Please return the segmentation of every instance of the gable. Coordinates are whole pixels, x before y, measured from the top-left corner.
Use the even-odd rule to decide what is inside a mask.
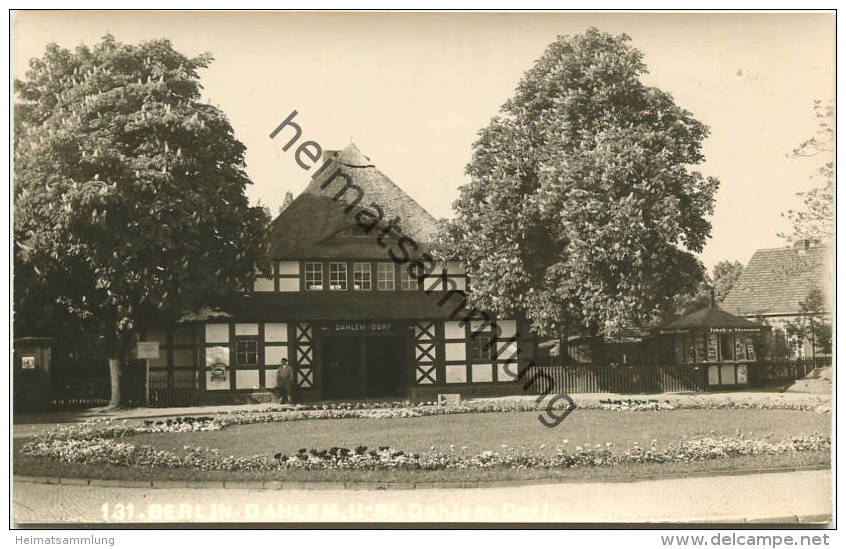
[[[382,259],[389,260],[388,252],[392,250],[397,254],[399,237],[392,235],[385,235],[379,239],[381,230],[378,226],[367,233],[358,223],[345,227],[321,240],[312,243],[309,248],[310,257],[317,258],[345,258]],[[412,257],[420,257],[425,248],[421,245],[417,253],[408,253]],[[413,251],[408,247],[409,252]]]
[[[416,255],[433,240],[437,229],[437,222],[429,213],[367,160],[353,144],[340,152],[327,151],[327,160],[306,188],[271,224],[269,235],[272,258],[310,258],[337,257],[346,253],[350,257],[379,257],[386,254],[385,248],[375,240],[392,219],[402,234],[415,242],[419,246]],[[372,230],[369,236],[354,236],[355,227],[378,223],[378,227]]]
[[[817,246],[806,249],[791,247],[758,250],[753,256],[721,306],[726,311],[747,316],[756,315],[790,315],[798,313],[800,304],[812,289],[821,289],[825,295],[830,295],[831,279],[831,248],[827,246]]]

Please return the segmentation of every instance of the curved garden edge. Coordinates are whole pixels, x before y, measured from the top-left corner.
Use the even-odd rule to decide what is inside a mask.
[[[143,422],[144,428],[135,431],[146,430],[150,431],[169,430],[174,423],[216,422],[222,427],[247,423],[330,419],[418,417],[462,414],[543,411],[571,409],[602,410],[625,412],[648,412],[682,409],[753,409],[806,411],[826,414],[831,413],[831,395],[786,394],[782,393],[742,393],[738,394],[668,394],[661,397],[629,395],[625,397],[603,394],[574,395],[570,401],[546,402],[541,398],[525,395],[514,397],[483,398],[466,401],[452,407],[440,407],[430,403],[413,403],[409,401],[396,401],[376,403],[342,403],[316,404],[294,407],[267,406],[258,408],[243,408],[194,414],[187,410],[184,414],[133,418]],[[129,418],[108,418],[89,418],[77,425],[122,422],[126,424]]]
[[[441,408],[434,402],[395,401],[360,403],[336,402],[298,406],[293,410],[283,405],[245,406],[232,409],[221,409],[203,414],[221,417],[285,412],[292,413],[346,412],[359,413],[390,409],[413,409],[427,415],[518,411],[544,411],[551,408],[558,410],[573,407],[577,409],[598,409],[622,411],[651,411],[681,409],[785,409],[827,413],[831,411],[831,394],[824,394],[745,391],[747,392],[675,393],[628,395],[605,393],[583,393],[569,395],[570,401],[554,399],[557,394],[541,395],[518,395],[502,397],[484,397],[465,400],[454,406]],[[188,414],[166,414],[157,419]]]
[[[656,480],[669,480],[687,478],[701,478],[727,476],[738,476],[805,471],[827,471],[831,469],[829,465],[820,465],[743,469],[728,471],[699,471],[683,474],[679,473],[663,475],[636,475],[604,480],[554,477],[519,480],[502,480],[459,482],[360,482],[300,481],[296,482],[274,481],[181,480],[132,480],[60,477],[49,477],[14,475],[15,482],[84,487],[88,486],[122,488],[175,489],[187,488],[198,489],[297,490],[411,490],[434,489],[472,489],[556,484],[613,483],[629,483]]]
[[[287,413],[249,411],[210,417],[192,417],[142,426],[108,420],[58,426],[27,441],[16,440],[15,478],[31,477],[52,484],[138,487],[188,487],[276,489],[374,489],[471,488],[531,484],[580,482],[609,482],[786,471],[830,467],[831,440],[818,430],[825,415],[808,410],[780,412],[717,410],[704,412],[713,422],[750,414],[770,418],[773,413],[791,416],[777,436],[772,430],[726,433],[718,431],[677,437],[676,428],[656,433],[651,445],[614,437],[614,428],[597,439],[610,443],[568,447],[568,440],[540,445],[536,451],[509,437],[501,452],[483,451],[450,445],[448,451],[423,448],[400,438],[369,452],[367,446],[348,446],[362,442],[373,442],[373,430],[389,417],[402,417],[407,427],[419,424],[408,408],[396,407],[368,420],[369,429],[358,430],[370,439],[352,441],[330,430],[330,435],[315,446],[329,450],[284,447],[276,454],[263,447],[254,455],[229,455],[225,444],[218,450],[216,434],[191,444],[160,448],[148,436],[137,443],[128,435],[217,431],[230,426],[293,420]],[[663,413],[691,415],[691,412],[661,412],[659,407],[637,405],[589,413],[598,417],[623,414],[647,429],[664,424]],[[325,419],[355,416],[364,410],[315,410],[309,419]],[[585,423],[593,429],[604,424],[587,414]],[[459,419],[458,427],[481,420]],[[460,412],[453,419],[480,417]],[[797,418],[821,418],[793,423],[793,414]],[[656,447],[657,440],[671,441],[667,446]],[[509,413],[502,419],[522,420]],[[417,429],[428,429],[424,420]],[[496,449],[503,440],[493,440]]]
[[[747,438],[741,433],[725,437],[686,437],[661,449],[656,446],[656,440],[647,448],[636,443],[622,452],[612,452],[612,444],[568,448],[567,441],[554,445],[554,456],[542,456],[524,447],[519,449],[503,445],[504,453],[486,451],[479,454],[456,451],[452,445],[449,450],[412,454],[386,446],[368,451],[368,446],[359,446],[352,450],[342,447],[320,450],[302,448],[290,456],[279,453],[271,457],[263,453],[246,457],[225,456],[215,449],[185,446],[186,454],[181,456],[169,450],[156,450],[150,445],[137,445],[104,438],[96,433],[58,430],[37,440],[25,444],[20,450],[24,455],[53,462],[59,467],[118,467],[127,471],[192,471],[201,477],[221,475],[224,482],[233,474],[254,475],[243,480],[262,480],[261,475],[282,473],[296,477],[279,481],[311,482],[310,478],[295,478],[301,474],[314,475],[331,474],[337,488],[349,481],[342,476],[383,471],[395,471],[410,476],[414,484],[428,479],[417,479],[415,475],[461,474],[457,484],[463,484],[478,471],[504,471],[506,475],[521,471],[540,470],[558,471],[575,470],[602,470],[635,467],[671,467],[660,474],[687,473],[687,467],[679,472],[679,465],[721,462],[725,460],[775,459],[778,467],[804,465],[809,463],[791,463],[797,455],[819,459],[819,452],[831,451],[831,438],[818,433],[795,435],[777,442]],[[85,471],[72,471],[58,478],[86,477]],[[741,462],[737,469],[750,468],[748,463]],[[379,483],[396,479],[377,479],[367,481]],[[154,479],[141,477],[142,486]],[[542,474],[531,479],[546,479],[548,475]],[[439,482],[453,479],[434,478]],[[476,477],[477,483],[488,480]],[[717,466],[714,471],[726,469]]]
[[[576,407],[583,409],[612,409],[645,410],[670,407],[678,409],[732,408],[788,409],[823,412],[830,412],[832,395],[795,392],[751,391],[736,392],[639,394],[581,393],[570,395]],[[311,404],[292,411],[288,406],[272,403],[259,403],[219,406],[199,406],[183,408],[135,408],[110,414],[101,408],[72,413],[15,416],[15,424],[57,423],[70,424],[87,421],[109,420],[120,421],[164,420],[184,416],[225,416],[249,413],[266,413],[329,410],[371,410],[402,407],[411,408],[435,408],[434,402],[334,402],[323,404]],[[507,397],[489,397],[469,399],[461,402],[461,408],[471,408],[479,412],[495,410],[546,410],[552,395],[542,398],[536,395],[518,395]],[[641,406],[620,406],[616,403],[641,403]],[[553,408],[563,408],[562,404],[553,404]]]

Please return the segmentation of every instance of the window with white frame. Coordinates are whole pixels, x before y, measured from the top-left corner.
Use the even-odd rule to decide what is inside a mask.
[[[372,286],[371,263],[354,263],[353,268],[354,279],[353,280],[354,290],[359,291],[371,290]]]
[[[329,287],[330,291],[347,291],[347,263],[329,263]]]
[[[401,290],[419,290],[419,282],[417,276],[413,276],[409,273],[407,268],[401,268]]]
[[[395,267],[394,263],[385,262],[377,263],[377,290],[395,290]]]
[[[323,290],[323,268],[322,263],[315,263],[307,262],[305,265],[305,286],[306,290]]]

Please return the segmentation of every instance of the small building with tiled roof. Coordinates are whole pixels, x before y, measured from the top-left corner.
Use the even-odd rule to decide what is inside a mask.
[[[657,358],[661,361],[678,364],[699,365],[704,368],[705,380],[708,387],[720,387],[749,384],[749,368],[754,367],[764,341],[763,336],[770,331],[769,327],[729,313],[716,307],[712,293],[710,305],[661,326],[655,330],[655,338],[650,345],[655,353],[657,343]]]
[[[833,254],[831,246],[811,240],[803,240],[790,247],[763,249],[756,251],[721,305],[724,310],[749,319],[767,323],[774,328],[777,337],[785,337],[784,323],[794,321],[800,314],[800,304],[807,299],[810,292],[815,289],[822,291],[827,303],[831,303],[833,283]]]

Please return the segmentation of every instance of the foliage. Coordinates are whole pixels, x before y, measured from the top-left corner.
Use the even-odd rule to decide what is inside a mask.
[[[293,201],[293,195],[291,191],[286,191],[282,204],[279,209],[278,213],[281,214]]]
[[[832,102],[824,104],[820,101],[814,101],[814,112],[818,125],[816,135],[800,144],[787,156],[794,159],[819,157],[822,163],[814,171],[810,178],[823,181],[820,185],[806,192],[797,193],[803,205],[801,210],[791,210],[781,215],[788,219],[792,226],[792,234],[779,234],[780,237],[790,242],[812,239],[826,241],[832,239],[834,216],[834,199],[833,190],[834,176],[833,165],[834,143],[834,106]]]
[[[639,76],[646,72],[641,52],[630,46],[627,35],[615,37],[592,28],[581,35],[557,38],[524,76],[514,94],[479,135],[468,170],[472,182],[462,187],[454,207],[458,215],[443,231],[438,251],[442,256],[462,259],[473,278],[472,301],[479,307],[506,316],[525,314],[538,334],[562,334],[577,327],[602,334],[651,319],[676,295],[694,290],[703,278],[703,268],[689,251],[701,251],[709,234],[717,181],[689,169],[704,160],[700,147],[709,129],[676,104],[668,93],[642,84]]]
[[[822,322],[816,326],[814,335],[815,343],[815,349],[824,354],[830,355],[832,352],[832,325],[828,322]]]
[[[788,334],[795,336],[800,342],[809,341],[813,347],[814,353],[818,350],[825,354],[831,354],[831,337],[832,331],[831,324],[826,321],[827,304],[821,289],[812,289],[803,301],[799,302],[799,314],[796,319],[785,324]]]
[[[262,255],[262,236],[267,219],[260,208],[250,208],[244,193],[249,180],[245,172],[244,151],[222,111],[201,102],[198,72],[213,60],[209,54],[190,59],[174,50],[167,39],[126,46],[107,35],[93,49],[82,45],[72,52],[51,43],[42,58],[32,59],[25,80],[15,81],[14,198],[15,317],[37,317],[45,305],[56,305],[73,320],[97,325],[108,341],[109,357],[117,357],[130,343],[140,323],[155,316],[172,317],[194,307],[221,302],[249,282],[254,265]]]
[[[739,261],[733,261],[725,260],[717,263],[713,269],[713,287],[715,295],[715,300],[717,304],[722,303],[728,295],[735,284],[742,274],[743,266]]]
[[[737,261],[722,260],[714,266],[711,276],[706,272],[702,281],[693,291],[689,290],[675,296],[662,310],[657,319],[657,323],[666,323],[706,307],[711,304],[711,292],[714,291],[714,300],[717,305],[723,302],[742,273],[743,265]]]
[[[727,437],[697,436],[659,448],[655,439],[649,447],[635,445],[619,453],[614,453],[612,443],[570,447],[566,439],[554,446],[552,456],[546,456],[527,448],[504,445],[499,451],[488,450],[475,455],[453,446],[446,450],[436,450],[433,446],[428,453],[412,453],[383,446],[373,450],[361,444],[353,449],[338,447],[320,450],[302,448],[291,456],[280,453],[239,457],[222,455],[218,450],[185,445],[183,456],[168,450],[158,450],[148,445],[135,445],[120,439],[101,437],[72,438],[54,437],[50,432],[37,436],[20,450],[24,455],[40,457],[66,463],[108,464],[141,467],[187,468],[208,471],[273,471],[297,469],[318,470],[390,470],[394,469],[427,470],[508,468],[512,469],[533,468],[556,469],[578,467],[608,467],[631,463],[647,463],[694,462],[750,455],[768,455],[825,450],[830,449],[830,437],[816,433],[800,435],[776,442],[746,438],[742,433]]]
[[[661,310],[655,321],[657,325],[664,324],[706,307],[710,305],[710,293],[713,288],[713,283],[711,277],[705,271],[702,281],[692,289],[686,289],[681,293],[674,296]]]

